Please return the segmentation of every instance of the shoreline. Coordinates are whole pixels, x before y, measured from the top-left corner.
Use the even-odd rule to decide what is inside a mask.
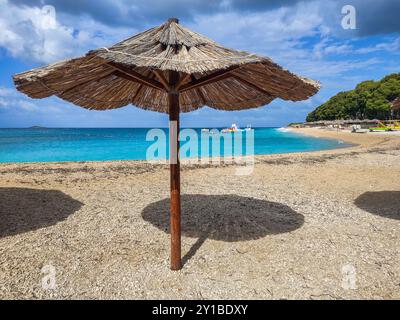
[[[330,139],[345,142],[346,146],[328,149],[305,151],[289,152],[285,153],[259,154],[254,155],[255,160],[278,157],[294,157],[310,155],[316,155],[347,152],[355,149],[372,147],[384,143],[391,143],[396,141],[400,142],[400,135],[390,134],[371,133],[363,134],[355,134],[348,131],[335,131],[323,129],[311,128],[288,128],[284,129],[293,133],[324,139]],[[2,167],[13,166],[80,166],[91,165],[96,166],[104,164],[127,165],[137,164],[140,166],[144,164],[153,165],[157,167],[170,165],[168,161],[153,161],[149,162],[143,159],[133,160],[95,160],[63,161],[35,162],[0,162],[0,173]],[[211,164],[202,164],[200,160],[194,163],[190,160],[186,158],[181,160],[182,167],[216,167]],[[230,164],[220,163],[225,166]],[[212,159],[219,159],[217,157]]]
[[[16,176],[22,181],[30,177],[43,182],[54,181],[56,175],[62,174],[66,181],[101,179],[105,177],[116,179],[122,176],[138,176],[161,171],[167,173],[169,169],[169,162],[148,162],[144,160],[117,160],[113,161],[95,161],[59,162],[13,163],[0,163],[0,173],[6,179],[9,175],[12,179]],[[304,129],[289,129],[293,132],[323,138],[341,140],[352,145],[339,148],[314,151],[259,155],[254,155],[254,168],[265,165],[307,164],[324,162],[330,159],[344,159],[352,156],[383,152],[394,150],[400,150],[400,136],[393,135],[369,134],[361,135],[348,132],[333,132],[328,130],[312,128]],[[246,163],[244,157],[230,163],[220,161],[204,163],[199,162],[181,161],[181,171],[186,172],[200,170],[234,170],[252,163]]]
[[[338,130],[331,130],[320,128],[288,128],[290,131],[319,138],[324,138],[340,140],[353,145],[356,147],[370,147],[377,144],[388,141],[400,141],[400,132],[385,133],[371,132],[360,134],[362,133],[353,133],[348,130],[344,131],[345,130],[336,131]]]

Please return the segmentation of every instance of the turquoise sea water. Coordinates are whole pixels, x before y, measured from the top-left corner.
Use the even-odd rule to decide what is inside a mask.
[[[146,141],[146,136],[150,129],[139,128],[97,129],[54,129],[37,128],[33,129],[0,129],[0,162],[48,162],[71,161],[93,161],[116,160],[146,160],[146,151],[150,145],[154,144],[154,141]],[[276,128],[254,128],[254,154],[271,154],[322,150],[346,147],[347,145],[340,141],[329,139],[322,139],[305,136]],[[194,129],[199,137],[203,136],[200,129]],[[198,141],[198,152],[201,153],[201,141]],[[220,153],[224,151],[223,142],[221,142]],[[167,138],[169,129],[163,129]],[[242,144],[244,155],[246,143]],[[243,139],[246,134],[243,132]],[[186,143],[181,141],[182,145]]]

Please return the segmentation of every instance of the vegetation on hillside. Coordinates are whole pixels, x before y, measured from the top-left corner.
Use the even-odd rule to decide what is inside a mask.
[[[331,120],[344,119],[377,119],[384,120],[390,118],[391,114],[391,104],[396,98],[400,96],[400,73],[388,75],[379,81],[365,81],[361,83],[353,90],[339,93],[310,113],[307,117],[307,121]]]

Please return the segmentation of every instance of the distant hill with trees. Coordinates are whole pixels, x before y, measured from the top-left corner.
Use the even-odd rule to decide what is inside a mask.
[[[400,72],[386,76],[381,81],[365,81],[361,83],[353,90],[339,93],[307,115],[307,122],[325,120],[350,119],[377,119],[384,120],[390,118],[392,104],[395,99],[400,96]]]

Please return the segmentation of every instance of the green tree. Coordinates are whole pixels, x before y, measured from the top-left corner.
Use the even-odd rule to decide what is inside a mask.
[[[356,86],[354,90],[339,93],[317,108],[309,114],[306,119],[308,121],[331,120],[342,119],[373,119],[375,118],[384,120],[390,117],[391,111],[391,102],[400,96],[400,73],[388,75],[379,81],[374,81],[370,80],[362,82]]]

